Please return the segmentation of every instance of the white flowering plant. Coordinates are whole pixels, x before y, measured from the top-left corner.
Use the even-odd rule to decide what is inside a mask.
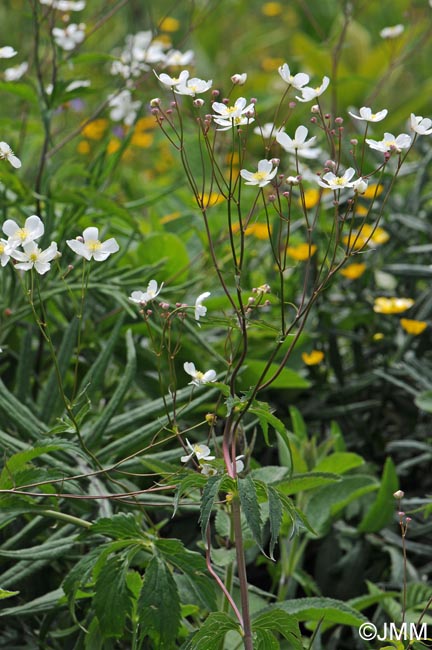
[[[10,599],[3,611],[7,629],[0,631],[0,647],[197,649],[354,647],[366,603],[413,619],[427,604],[424,588],[415,604],[407,600],[406,572],[399,605],[389,581],[387,593],[354,577],[352,557],[382,530],[393,561],[400,552],[389,527],[397,496],[404,557],[409,522],[401,511],[398,473],[389,458],[379,479],[379,460],[367,456],[376,432],[362,408],[377,408],[376,379],[385,382],[384,402],[403,387],[428,412],[429,371],[421,378],[419,358],[427,355],[427,332],[431,310],[426,284],[428,277],[428,162],[431,158],[432,112],[417,90],[428,66],[406,72],[412,51],[427,48],[428,30],[413,14],[411,26],[394,25],[393,7],[379,23],[349,4],[324,21],[302,32],[301,21],[312,19],[321,4],[313,0],[311,12],[285,11],[281,3],[238,2],[228,10],[213,0],[171,9],[164,0],[151,12],[140,2],[100,3],[96,0],[32,0],[20,20],[29,40],[10,38],[0,46],[0,86],[6,97],[0,145],[1,232],[0,433],[4,461],[0,477],[0,597]],[[362,602],[330,584],[325,565],[341,576],[345,562]],[[299,32],[280,53],[277,33],[296,17]],[[378,585],[392,569],[381,558],[371,570]],[[412,266],[399,257],[404,241],[420,261]],[[329,546],[341,554],[314,572],[314,558],[329,558]],[[313,54],[335,35],[334,48],[318,61]],[[413,185],[413,214],[403,213],[402,203]],[[361,409],[363,437],[350,435]],[[403,334],[383,318],[398,313]],[[406,97],[402,103],[395,72],[401,75]],[[229,58],[220,43],[233,43]],[[387,62],[377,74],[375,60]]]

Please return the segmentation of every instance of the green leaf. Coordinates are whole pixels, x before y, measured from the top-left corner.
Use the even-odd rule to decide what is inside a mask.
[[[91,534],[99,534],[108,536],[116,539],[139,538],[143,538],[143,532],[137,522],[133,514],[129,513],[119,513],[107,518],[102,518],[93,524],[92,525],[88,532]]]
[[[240,501],[242,510],[254,539],[258,546],[263,552],[262,527],[261,516],[255,484],[249,475],[243,478],[239,478],[237,482]]]
[[[276,389],[306,389],[310,387],[310,382],[298,373],[288,368],[284,367],[276,379],[268,386],[267,390]],[[241,382],[243,387],[248,388],[256,385],[265,369],[268,363],[260,360],[249,360],[241,376]],[[279,364],[271,363],[263,381],[268,380],[271,376],[277,372],[279,368]]]
[[[153,557],[146,570],[142,590],[138,602],[138,615],[141,632],[141,638],[150,637],[154,643],[153,647],[161,650],[174,647],[175,642],[180,622],[180,605],[176,583],[165,563],[159,557]]]
[[[213,612],[207,618],[198,631],[181,646],[180,650],[215,650],[224,639],[227,631],[237,631],[240,637],[242,636],[238,623],[225,613],[221,612]]]
[[[174,509],[173,516],[176,514],[179,504],[180,499],[183,495],[191,490],[198,489],[202,489],[207,483],[207,478],[201,474],[197,472],[191,472],[178,484],[174,500]]]
[[[33,412],[13,395],[6,387],[4,383],[0,380],[0,414],[8,422],[9,426],[15,426],[21,434],[25,434],[24,437],[29,437],[34,440],[40,438],[40,435],[46,431],[46,426],[39,420],[35,416]]]
[[[128,586],[126,581],[126,577],[128,568],[128,562],[124,558],[117,556],[111,556],[105,562],[96,580],[95,587],[95,595],[93,600],[96,613],[105,638],[114,637],[120,638],[124,632],[126,617],[131,614],[133,595]]]
[[[0,617],[9,616],[17,616],[38,615],[55,609],[59,615],[60,608],[59,607],[61,599],[64,597],[64,593],[62,589],[58,588],[26,603],[18,606],[7,608],[0,611]]]
[[[307,428],[304,420],[299,410],[296,407],[292,406],[289,409],[290,417],[291,419],[293,432],[299,440],[307,440]]]
[[[19,473],[29,468],[29,461],[39,457],[50,452],[62,449],[62,444],[53,444],[51,445],[35,446],[24,451],[18,452],[5,461],[3,469],[0,476],[0,489],[9,489],[15,487],[14,476]]]
[[[17,591],[13,591],[5,590],[0,588],[0,600],[12,597],[19,594],[21,592]]]
[[[285,444],[287,450],[291,461],[291,470],[293,465],[292,460],[291,447],[287,432],[284,423],[271,413],[269,405],[267,403],[255,401],[253,405],[249,410],[249,412],[254,414],[258,417],[264,436],[267,445],[269,445],[268,432],[268,425],[272,426],[282,439]]]
[[[122,402],[135,377],[136,371],[136,353],[131,330],[127,330],[126,337],[127,362],[122,375],[110,400],[102,411],[95,424],[92,425],[90,433],[88,436],[88,444],[95,445],[101,438],[106,430],[108,424]]]
[[[184,282],[188,276],[190,262],[187,249],[182,239],[173,233],[163,232],[158,232],[149,235],[144,243],[137,248],[136,253],[140,262],[146,264],[151,264],[158,263],[162,267],[160,272],[165,279],[170,282],[175,280],[178,283]]]
[[[298,474],[293,476],[288,480],[279,482],[277,488],[286,495],[294,494],[339,482],[342,478],[335,474],[319,472],[312,472],[305,474]]]
[[[161,539],[154,542],[155,546],[166,562],[172,565],[184,573],[186,579],[189,586],[203,606],[210,611],[217,608],[216,602],[215,585],[214,581],[209,577],[205,560],[203,556],[196,552],[185,548],[182,542],[176,539]]]
[[[277,491],[270,486],[267,486],[269,509],[270,536],[269,551],[269,555],[272,560],[274,560],[273,552],[279,535],[282,519],[282,505]]]
[[[31,547],[12,550],[0,549],[0,557],[4,557],[12,559],[34,561],[46,559],[52,559],[60,557],[73,547],[77,540],[76,534],[71,536],[65,537],[60,540],[49,540],[38,546]]]
[[[276,466],[272,466],[271,465],[255,469],[250,472],[250,476],[254,479],[261,481],[267,484],[278,483],[284,479],[288,472],[288,468],[284,467]]]
[[[301,640],[301,636],[297,619],[290,614],[276,606],[271,612],[268,611],[260,612],[252,618],[252,627],[253,631],[258,630],[264,630],[277,632],[290,642],[291,647],[295,650],[303,650],[303,645]]]
[[[209,478],[203,490],[199,522],[200,521],[203,540],[206,544],[206,534],[213,506],[218,494],[223,477],[217,475]]]
[[[38,101],[37,93],[35,91],[30,85],[20,82],[10,82],[0,81],[0,92],[8,93],[12,94],[33,104],[37,105]]]
[[[397,473],[392,459],[388,457],[385,463],[383,473],[379,490],[375,500],[372,505],[363,518],[358,527],[358,531],[370,533],[377,532],[392,522],[395,510],[396,503],[393,494],[399,489],[399,483]]]
[[[334,622],[338,624],[358,627],[367,620],[363,615],[343,602],[332,598],[318,597],[312,597],[308,598],[299,598],[280,602],[265,609],[263,613],[272,613],[276,610],[281,610],[290,614],[295,617],[298,621],[313,621]]]
[[[357,454],[350,452],[336,452],[326,457],[317,464],[313,470],[313,472],[328,472],[336,474],[343,474],[354,468],[358,467],[364,464],[364,459]]]
[[[305,509],[306,518],[314,522],[314,527],[318,534],[324,534],[326,526],[331,518],[340,512],[351,502],[367,493],[377,490],[379,486],[373,477],[362,475],[343,477],[340,482],[323,487],[320,491],[313,494],[310,499]]]
[[[417,407],[425,412],[432,413],[432,390],[428,390],[419,394],[415,397],[414,401]]]
[[[280,645],[278,641],[274,635],[269,630],[265,629],[258,629],[254,631],[254,650],[280,650]]]

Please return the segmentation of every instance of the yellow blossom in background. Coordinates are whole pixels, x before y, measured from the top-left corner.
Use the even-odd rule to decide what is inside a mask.
[[[157,123],[154,116],[150,115],[152,116],[145,116],[138,119],[135,125],[135,131],[144,131],[146,130],[155,128],[157,125]]]
[[[355,215],[358,217],[362,217],[366,216],[369,212],[369,208],[363,205],[359,204],[357,204],[355,208]]]
[[[82,135],[86,138],[93,140],[98,140],[102,139],[108,127],[109,121],[104,118],[100,118],[91,121],[83,127],[82,131]]]
[[[380,184],[372,184],[367,187],[366,191],[362,194],[362,198],[368,199],[372,199],[379,196],[382,192],[384,188],[384,186]]]
[[[265,57],[261,62],[261,67],[264,71],[269,72],[271,72],[278,69],[279,67],[283,65],[284,61],[284,59],[277,57],[279,58],[271,57]]]
[[[121,145],[121,141],[117,138],[111,138],[107,146],[107,154],[111,154],[115,153],[119,149]]]
[[[416,336],[421,334],[425,330],[427,326],[427,322],[413,319],[400,318],[400,325],[408,334]]]
[[[343,276],[351,280],[354,280],[362,276],[367,268],[365,263],[353,263],[345,267],[340,271]]]
[[[179,211],[175,211],[171,213],[168,213],[170,214],[163,216],[160,220],[160,224],[164,224],[168,223],[177,219],[183,214]]]
[[[138,147],[143,148],[150,148],[153,143],[154,139],[154,135],[149,133],[141,132],[137,132],[135,131],[131,139],[131,144]]]
[[[319,202],[322,191],[318,189],[314,188],[309,188],[304,193],[304,203],[307,209],[315,207]],[[298,200],[299,205],[302,206],[303,205],[301,197]]]
[[[307,352],[302,353],[302,359],[305,364],[309,366],[316,365],[320,364],[323,361],[324,357],[324,353],[321,351],[317,350],[313,350],[309,353],[305,353]]]
[[[172,17],[167,16],[167,17],[162,20],[159,25],[159,29],[162,31],[169,32],[177,32],[180,27],[180,21]]]
[[[245,236],[254,236],[260,240],[268,240],[269,236],[269,233],[267,224],[254,223],[249,225],[244,232]],[[240,232],[240,227],[239,223],[232,224],[232,230],[233,234]],[[270,235],[272,230],[270,226]]]
[[[307,243],[302,243],[295,246],[291,246],[287,247],[287,254],[293,259],[299,261],[305,261],[314,255],[317,249],[317,245],[310,245]]]
[[[85,155],[89,154],[91,149],[90,146],[89,142],[85,140],[83,140],[78,143],[77,148],[78,153]]]
[[[414,300],[410,298],[384,297],[377,297],[374,302],[374,306],[373,308],[376,313],[391,314],[396,314],[401,313],[407,310],[414,304]]]
[[[216,192],[212,192],[209,194],[204,192],[202,196],[201,195],[201,200],[204,207],[205,208],[209,208],[214,206],[224,201],[225,201],[225,197],[222,195]]]
[[[372,338],[373,341],[379,341],[383,339],[384,339],[384,334],[380,332],[378,332],[374,334]]]
[[[365,224],[360,231],[361,235],[366,239],[370,239],[374,244],[380,245],[385,243],[389,240],[390,236],[387,231],[380,227],[375,228],[369,225],[370,224]]]
[[[277,16],[281,14],[283,10],[282,4],[279,2],[265,2],[262,7],[261,9],[262,13],[266,16],[271,17]]]

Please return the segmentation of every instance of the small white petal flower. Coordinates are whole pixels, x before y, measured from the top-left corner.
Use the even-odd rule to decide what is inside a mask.
[[[236,468],[236,472],[237,474],[242,472],[244,468],[244,464],[243,459],[244,459],[244,455],[238,455],[237,457],[236,455],[236,460],[235,464]]]
[[[280,131],[273,122],[269,122],[262,125],[258,126],[254,128],[253,132],[258,135],[265,139],[268,139],[273,136]]]
[[[403,33],[404,29],[404,25],[400,24],[392,26],[390,26],[382,29],[379,33],[382,39],[392,39],[396,38]]]
[[[30,241],[23,245],[23,252],[15,249],[10,251],[10,256],[19,262],[15,266],[17,269],[26,271],[34,268],[41,275],[45,274],[50,268],[50,262],[59,255],[56,242],[52,242],[48,248],[44,251],[41,250],[34,241]]]
[[[71,92],[78,89],[83,88],[85,88],[91,86],[91,81],[89,80],[75,80],[77,81],[73,81],[66,86],[65,91],[67,92]]]
[[[211,465],[207,463],[204,463],[200,465],[201,470],[201,474],[207,477],[215,476],[218,472],[216,468]]]
[[[207,311],[207,307],[206,307],[201,303],[212,294],[208,291],[203,293],[198,296],[195,302],[195,320],[199,321],[200,317],[204,317],[206,315]]]
[[[259,187],[263,187],[270,183],[277,173],[278,167],[273,165],[273,163],[271,160],[263,159],[258,162],[258,170],[255,172],[251,172],[247,170],[243,169],[240,172],[241,177],[246,180],[246,185],[256,185]]]
[[[400,153],[402,149],[406,149],[410,147],[412,140],[409,135],[404,133],[399,135],[396,138],[393,134],[385,132],[384,137],[382,141],[378,141],[371,139],[366,139],[366,143],[368,144],[371,149],[377,150],[384,153],[394,151]]]
[[[345,172],[342,176],[336,176],[333,172],[329,172],[323,175],[322,179],[318,179],[318,184],[323,187],[327,189],[332,189],[333,191],[337,191],[346,188],[353,188],[353,183],[351,180],[355,173],[354,169],[350,167]]]
[[[410,126],[411,130],[420,135],[428,135],[432,134],[432,120],[428,118],[424,118],[421,116],[417,116],[411,113],[410,118]]]
[[[352,183],[352,187],[357,194],[364,194],[366,191],[368,187],[368,180],[361,177]]]
[[[299,73],[295,75],[291,75],[290,69],[287,63],[282,64],[278,69],[279,74],[284,81],[291,86],[301,91],[306,84],[308,84],[310,79],[309,75],[303,73]]]
[[[28,70],[28,62],[22,62],[24,63],[14,66],[13,66],[4,70],[3,74],[5,81],[10,82],[19,80]]]
[[[110,114],[110,118],[115,121],[123,121],[126,126],[131,126],[135,120],[139,109],[142,103],[138,100],[133,102],[131,92],[127,89],[125,89],[120,92],[109,96],[108,106],[111,108]]]
[[[0,58],[8,59],[14,57],[17,53],[17,52],[13,47],[9,46],[2,46],[4,47],[0,47]]]
[[[9,219],[4,222],[2,228],[3,232],[8,236],[8,243],[13,249],[20,245],[24,246],[24,245],[41,237],[44,233],[44,225],[40,218],[36,215],[32,215],[26,219],[24,227],[21,228],[15,221]]]
[[[357,115],[349,111],[349,115],[354,118],[360,120],[371,122],[378,122],[384,119],[388,115],[388,110],[384,109],[373,114],[371,108],[367,107],[362,107],[359,111],[360,115]]]
[[[0,143],[0,160],[6,160],[15,168],[21,168],[21,163],[20,159],[15,156],[10,146],[6,142],[2,141]]]
[[[246,83],[247,79],[247,73],[237,73],[233,75],[232,74],[231,79],[232,83],[236,85],[243,85]]]
[[[151,280],[148,285],[146,292],[138,291],[133,291],[129,299],[132,302],[139,304],[145,304],[152,300],[158,296],[163,287],[164,283],[162,282],[159,288],[155,280]]]
[[[296,154],[305,158],[314,159],[318,157],[322,150],[319,148],[313,148],[312,146],[316,140],[316,136],[311,137],[309,140],[306,140],[308,133],[308,129],[302,125],[297,128],[293,139],[287,135],[287,133],[281,131],[276,134],[276,140],[286,152],[296,155]]]
[[[195,55],[193,50],[188,50],[183,53],[178,50],[171,50],[165,55],[164,65],[168,67],[183,66],[192,64],[194,59]]]
[[[12,249],[14,248],[10,246],[9,242],[1,238],[0,239],[0,262],[2,267],[6,266],[10,258],[10,254]]]
[[[191,376],[193,380],[188,383],[197,386],[211,382],[214,382],[216,379],[216,373],[213,369],[209,370],[204,373],[200,371],[196,370],[195,366],[193,362],[185,362],[183,367],[184,367],[185,372]]]
[[[215,459],[215,456],[211,456],[209,447],[207,445],[199,443],[191,444],[187,438],[186,443],[191,453],[187,455],[181,457],[181,462],[185,463],[189,461],[194,455],[198,461],[204,460],[209,461]]]
[[[82,240],[76,239],[66,241],[67,245],[78,255],[85,258],[87,260],[104,261],[113,253],[117,252],[119,250],[119,246],[117,242],[114,238],[111,238],[102,243],[99,239],[99,232],[97,227],[88,227],[83,231]]]
[[[40,0],[40,3],[43,5],[51,6],[52,8],[57,9],[63,12],[74,11],[82,11],[85,7],[85,0]]]
[[[203,93],[210,89],[212,85],[212,80],[205,81],[201,79],[197,78],[189,78],[185,83],[181,82],[177,84],[174,88],[174,92],[178,94],[192,96]]]
[[[70,23],[65,29],[57,28],[52,28],[52,34],[57,45],[62,49],[66,51],[71,51],[85,39],[85,24],[80,24]]]
[[[297,96],[295,98],[302,102],[307,102],[312,100],[318,97],[324,93],[330,83],[330,79],[326,76],[324,76],[321,84],[315,88],[309,87],[302,87],[300,88],[302,95],[301,97]]]
[[[159,76],[154,70],[155,75],[162,84],[168,87],[174,88],[176,86],[180,84],[185,84],[189,77],[189,70],[183,70],[178,77],[172,77],[165,73],[161,73]]]

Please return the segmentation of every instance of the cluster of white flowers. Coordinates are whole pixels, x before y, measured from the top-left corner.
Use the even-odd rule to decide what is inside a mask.
[[[79,24],[71,23],[64,28],[64,29],[56,27],[52,29],[52,33],[55,43],[62,49],[66,51],[71,51],[85,39],[85,30],[86,26],[83,22]]]
[[[210,464],[209,461],[215,460],[215,456],[211,455],[211,451],[207,444],[201,443],[197,443],[191,444],[189,440],[186,437],[186,445],[190,453],[182,456],[180,459],[182,463],[188,463],[194,456],[196,460],[199,463],[202,474],[208,477],[217,474],[217,468]],[[235,461],[235,466],[237,474],[243,471],[244,467],[244,463],[243,461],[244,455],[237,455]]]
[[[255,107],[253,103],[247,104],[247,100],[243,97],[239,97],[233,105],[229,106],[227,104],[219,102],[212,102],[212,109],[217,114],[212,116],[215,123],[219,125],[218,131],[223,131],[231,129],[234,126],[242,126],[254,122]]]
[[[40,4],[45,5],[62,12],[77,11],[82,11],[85,7],[85,0],[40,0]]]
[[[10,146],[6,142],[2,141],[0,143],[0,160],[6,160],[15,168],[21,168],[21,162],[19,158],[15,156]]]
[[[196,94],[202,94],[211,88],[212,84],[212,80],[205,81],[196,77],[189,78],[189,70],[182,70],[178,77],[172,77],[166,73],[162,73],[159,75],[154,71],[155,75],[163,85],[172,89],[176,93],[182,95],[186,95],[195,97]]]
[[[23,62],[23,63],[7,68],[3,72],[3,77],[5,81],[15,81],[22,77],[26,72],[28,68],[28,62]],[[9,59],[14,57],[17,55],[17,51],[13,47],[9,46],[0,47],[0,59]]]
[[[130,90],[124,89],[118,93],[110,95],[108,99],[108,105],[111,109],[110,114],[110,118],[114,121],[122,121],[127,126],[131,126],[134,122],[142,103],[138,100],[134,101],[131,94]]]
[[[128,80],[139,77],[153,66],[157,64],[161,67],[173,67],[189,65],[193,62],[194,54],[191,49],[183,53],[178,50],[173,49],[164,41],[155,37],[149,29],[148,31],[141,31],[135,34],[126,36],[125,45],[111,66],[111,74],[116,75],[120,75],[123,79]]]

